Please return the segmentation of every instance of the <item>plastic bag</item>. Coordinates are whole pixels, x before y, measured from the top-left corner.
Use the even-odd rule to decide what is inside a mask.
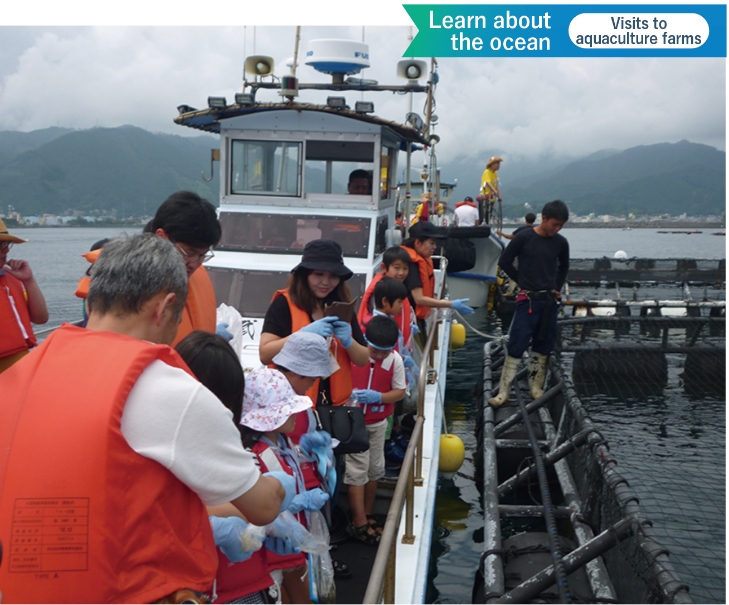
[[[257,526],[249,523],[245,529],[240,534],[241,547],[243,551],[250,552],[259,550],[261,548],[266,536],[266,531],[265,527]]]
[[[272,536],[291,540],[292,545],[304,552],[317,554],[328,553],[329,548],[328,537],[328,533],[325,539],[318,535],[314,535],[303,526],[290,511],[285,510],[270,524],[266,526],[266,534]]]
[[[310,534],[327,543],[327,549],[319,554],[309,554],[310,597],[314,603],[336,603],[336,587],[334,579],[334,569],[328,546],[329,540],[329,532],[323,514],[319,511],[310,512],[309,523]]]
[[[240,358],[243,347],[242,316],[234,307],[221,303],[216,312],[216,325],[224,322],[228,324],[228,331],[232,333],[233,337],[229,344]]]

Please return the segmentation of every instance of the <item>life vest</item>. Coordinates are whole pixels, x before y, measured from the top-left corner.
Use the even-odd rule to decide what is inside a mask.
[[[251,449],[258,459],[261,473],[270,472],[284,472],[295,477],[298,475],[288,462],[282,458],[278,451],[263,440],[258,440]],[[280,569],[286,569],[300,566],[306,564],[306,557],[305,553],[299,553],[291,555],[279,555],[270,551],[267,553],[268,567],[269,571]],[[307,528],[305,513],[301,512],[295,515],[298,521]],[[297,493],[301,493],[306,489],[301,484],[302,476],[297,477]],[[290,441],[288,445],[292,445]]]
[[[269,571],[268,552],[264,546],[257,550],[248,559],[236,563],[232,562],[223,554],[221,550],[217,548],[218,560],[218,568],[216,576],[216,588],[217,598],[215,602],[228,603],[245,596],[265,590],[274,583]]]
[[[394,358],[397,353],[391,353],[383,360],[371,361],[365,366],[352,366],[353,385],[355,389],[370,389],[384,394],[392,390],[392,382],[394,371]],[[365,424],[370,425],[385,419],[392,415],[394,410],[394,403],[386,403],[378,405],[372,404],[362,405],[365,417]]]
[[[350,398],[352,390],[351,382],[350,359],[346,350],[338,339],[332,337],[330,348],[340,368],[329,377],[331,403],[336,406],[342,405]],[[312,323],[309,314],[294,304],[287,289],[276,291],[272,300],[281,295],[285,297],[288,303],[292,323],[291,332],[293,333]],[[310,397],[315,408],[319,393],[320,379],[317,378],[312,386],[304,395]]]
[[[370,306],[371,299],[376,285],[386,274],[378,273],[373,278],[363,296],[358,310],[357,317],[363,333],[364,333],[369,322],[372,318],[374,314]],[[403,301],[403,305],[400,313],[392,317],[397,323],[402,339],[402,343],[398,342],[397,350],[404,353],[403,348],[407,348],[410,341],[411,329],[411,307],[409,299],[406,297]]]
[[[5,357],[28,350],[37,344],[32,328],[24,286],[21,281],[6,272],[0,275],[0,327],[0,357]]]
[[[83,277],[79,280],[75,294],[78,298],[87,299],[91,278],[88,275]],[[99,249],[91,251],[81,255],[90,263],[93,265],[98,258],[103,248],[99,248]]]
[[[462,201],[455,204],[455,208],[459,208],[463,206],[470,206],[474,208],[478,209],[478,207],[475,203],[468,201]]]
[[[0,535],[5,551],[0,572],[0,584],[6,602],[150,603],[180,589],[209,591],[217,569],[216,549],[206,509],[199,497],[164,466],[133,451],[121,432],[121,418],[128,395],[144,370],[156,359],[190,372],[178,354],[168,347],[105,331],[93,331],[64,324],[35,350],[0,376],[3,416],[0,426],[0,451],[8,455],[0,464]]]
[[[190,276],[188,282],[188,295],[176,336],[171,346],[173,347],[193,331],[200,330],[210,333],[215,333],[216,327],[216,302],[215,293],[209,276],[205,267],[201,265]]]
[[[407,251],[410,256],[412,262],[417,264],[422,285],[423,295],[429,297],[434,297],[435,287],[434,265],[432,259],[423,257],[415,250],[406,246],[401,247]],[[416,305],[416,317],[420,319],[425,319],[430,311],[430,307],[420,305]]]

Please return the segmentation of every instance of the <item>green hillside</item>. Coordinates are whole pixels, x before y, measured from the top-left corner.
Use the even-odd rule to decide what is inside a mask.
[[[619,214],[654,215],[666,213],[676,215],[686,212],[690,215],[724,214],[726,202],[725,152],[707,146],[684,141],[673,144],[666,143],[636,147],[602,158],[593,154],[590,158],[574,162],[539,179],[526,187],[511,187],[504,192],[505,201],[520,213],[525,202],[536,208],[553,199],[563,199],[576,214]]]
[[[206,135],[192,138],[151,133],[136,127],[125,126],[112,129],[101,128],[69,132],[46,143],[19,154],[12,160],[0,166],[0,209],[6,211],[8,203],[23,215],[48,213],[63,214],[70,210],[87,213],[93,210],[109,213],[115,212],[119,218],[151,214],[168,195],[180,189],[190,189],[218,204],[218,179],[207,183],[201,179],[201,170],[210,171],[210,149],[218,145],[217,138]]]

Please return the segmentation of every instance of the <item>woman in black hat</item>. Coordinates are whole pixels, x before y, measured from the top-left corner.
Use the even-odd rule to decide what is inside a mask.
[[[262,363],[269,364],[282,348],[289,335],[299,330],[313,332],[325,338],[332,336],[331,349],[339,367],[328,380],[318,380],[307,393],[315,403],[341,405],[347,401],[351,394],[351,382],[350,361],[356,365],[365,365],[369,358],[367,346],[353,312],[351,322],[340,321],[337,317],[324,317],[324,307],[336,301],[350,302],[350,293],[345,281],[352,277],[352,272],[344,265],[341,246],[336,241],[322,239],[311,241],[305,246],[301,262],[293,269],[286,288],[276,292],[264,319],[259,350]],[[294,434],[301,434],[298,424]]]
[[[410,237],[402,243],[402,247],[407,251],[411,258],[411,266],[404,283],[408,289],[412,305],[415,310],[420,329],[423,334],[424,322],[431,308],[452,308],[464,315],[469,315],[474,313],[473,309],[467,305],[469,298],[453,300],[438,299],[434,297],[435,282],[433,262],[431,258],[436,249],[438,239],[446,239],[433,223],[421,222],[412,226],[409,233]]]

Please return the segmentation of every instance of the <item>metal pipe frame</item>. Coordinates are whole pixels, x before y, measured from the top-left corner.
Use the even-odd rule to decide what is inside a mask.
[[[542,396],[526,405],[527,412],[531,413],[536,410],[545,405],[560,393],[563,387],[562,383],[558,383],[557,385],[544,392]],[[515,413],[499,423],[494,429],[494,433],[497,437],[502,434],[510,428],[519,424],[522,420],[521,413]],[[519,388],[516,383],[513,388]],[[525,369],[525,375],[528,370]]]

